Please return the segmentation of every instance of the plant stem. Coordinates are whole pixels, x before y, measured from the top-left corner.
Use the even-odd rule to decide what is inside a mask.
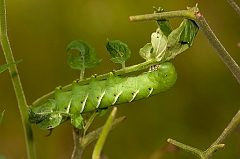
[[[132,16],[128,17],[130,18],[130,21],[135,22],[141,21],[158,20],[165,19],[176,18],[180,18],[195,19],[195,16],[193,12],[189,10],[179,10],[181,11],[176,11],[166,12],[150,14],[140,15]]]
[[[101,156],[102,149],[107,137],[110,130],[111,130],[112,124],[115,118],[117,111],[117,107],[114,107],[105,124],[102,131],[101,130],[101,134],[96,144],[92,155],[92,159],[100,159],[100,154]]]
[[[84,78],[85,69],[84,69],[80,71],[80,76],[79,81],[82,81]]]
[[[209,148],[205,151],[202,151],[196,148],[186,145],[174,140],[170,139],[168,139],[168,143],[169,142],[181,148],[186,151],[190,152],[198,156],[199,158],[204,159],[211,159],[214,153],[219,149],[225,148],[225,144],[224,143],[228,137],[232,134],[232,132],[236,129],[240,122],[240,109],[228,125],[224,130],[222,133],[215,142],[213,142]]]
[[[73,150],[71,159],[80,159],[82,155],[83,151],[85,147],[84,145],[82,148],[81,142],[83,139],[83,138],[86,134],[86,132],[93,121],[97,114],[97,112],[94,112],[91,116],[89,120],[87,122],[84,128],[84,130],[82,130],[78,129],[73,126],[72,130],[73,134],[74,146],[74,150]]]
[[[122,68],[123,70],[126,66],[125,67],[125,62],[123,62],[122,64]]]
[[[9,66],[9,70],[11,77],[13,85],[15,91],[19,109],[24,131],[26,143],[27,151],[27,155],[29,159],[31,159],[35,158],[34,154],[34,144],[33,139],[31,126],[29,122],[28,121],[28,115],[27,104],[23,90],[18,72],[16,66],[17,65]],[[5,58],[7,63],[12,63],[15,61],[13,57],[12,51],[10,45],[7,34],[6,12],[5,0],[0,0],[0,37],[1,43]]]
[[[81,130],[77,129],[74,127],[72,127],[73,136],[74,144],[74,149],[72,154],[71,159],[80,159],[82,155],[82,153],[84,149],[84,147],[83,149],[80,145],[80,142],[82,138],[82,135]]]
[[[214,143],[213,142],[211,146],[221,144],[225,142],[225,141],[228,137],[237,127],[240,123],[240,109],[235,116],[233,118],[226,128],[224,130],[222,133]]]
[[[85,136],[88,129],[97,115],[97,114],[96,110],[87,121],[85,127],[84,126],[84,131],[83,135]]]
[[[227,66],[232,73],[235,77],[237,80],[239,84],[240,82],[240,69],[238,65],[226,50],[216,36],[213,32],[203,16],[199,13],[198,14],[197,12],[195,21],[203,33],[215,50],[220,57]]]
[[[233,10],[234,8],[236,12],[240,15],[240,9],[238,5],[232,0],[228,0],[229,4],[233,7]]]
[[[195,155],[202,159],[204,158],[204,154],[203,154],[204,152],[194,147],[181,143],[175,140],[169,138],[167,141],[168,142],[182,149]]]
[[[101,127],[97,129],[96,130],[91,132],[87,134],[81,134],[83,131],[80,130],[79,132],[74,130],[76,130],[74,127],[73,130],[74,148],[71,159],[80,159],[83,151],[85,148],[87,146],[99,137],[103,129],[103,127]],[[115,119],[111,125],[111,130],[117,126],[119,124],[125,120],[127,118],[125,116]]]

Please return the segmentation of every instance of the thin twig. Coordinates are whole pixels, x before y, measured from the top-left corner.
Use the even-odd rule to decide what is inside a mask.
[[[212,146],[215,145],[221,144],[225,142],[229,135],[236,129],[240,122],[240,109],[235,116],[233,118],[226,128],[224,130],[220,136],[218,138],[212,145]]]
[[[82,130],[77,129],[74,127],[72,127],[73,136],[74,144],[74,148],[72,154],[71,159],[80,159],[82,155],[82,153],[84,149],[84,147],[83,149],[80,145],[80,142],[82,138]]]
[[[13,85],[15,91],[19,109],[22,122],[24,131],[26,144],[27,150],[27,155],[29,159],[31,159],[35,158],[33,137],[30,123],[28,121],[28,116],[27,103],[25,97],[20,79],[16,65],[14,65],[9,67],[9,70],[11,77]],[[6,0],[0,0],[0,25],[1,29],[0,34],[1,43],[5,58],[7,63],[12,63],[16,60],[14,60],[12,52],[7,34],[6,9],[5,2],[5,1]]]
[[[229,4],[233,7],[233,10],[234,8],[236,12],[240,15],[240,9],[238,5],[232,0],[228,0]]]
[[[195,21],[203,33],[215,50],[220,57],[227,66],[232,73],[235,77],[237,80],[239,84],[240,82],[240,69],[238,65],[234,60],[223,46],[211,29],[210,27],[201,13],[198,13],[197,12]]]

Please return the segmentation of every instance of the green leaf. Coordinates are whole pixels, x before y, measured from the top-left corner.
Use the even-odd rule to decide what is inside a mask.
[[[152,44],[151,43],[147,43],[144,47],[140,49],[139,53],[142,58],[146,60],[151,59],[151,55],[153,50]]]
[[[79,129],[83,129],[84,127],[84,119],[83,118],[80,114],[76,114],[75,116],[75,114],[71,116],[71,122],[74,127]]]
[[[167,37],[162,33],[160,29],[157,29],[157,31],[153,33],[152,33],[151,37],[151,41],[153,49],[153,53],[151,54],[151,58],[157,58],[161,57],[161,55],[165,52],[167,45]]]
[[[157,31],[153,33],[152,32],[151,39],[151,43],[152,44],[148,43],[142,48],[141,48],[139,53],[141,57],[145,59],[147,61],[153,59],[159,59],[163,56],[165,51],[166,51],[167,45],[167,37],[162,33],[160,29],[157,29]]]
[[[189,47],[191,47],[194,41],[194,39],[196,36],[199,28],[195,22],[191,20],[187,19],[185,19],[185,23],[184,28],[180,36],[180,42],[183,43],[187,43]]]
[[[72,69],[83,70],[86,68],[91,68],[97,66],[101,63],[102,60],[97,59],[95,50],[90,46],[86,43],[80,40],[78,40],[71,42],[67,47],[67,52],[69,55],[68,63],[69,65]],[[76,50],[79,51],[75,56],[69,52],[72,50]]]
[[[130,58],[131,54],[131,52],[128,46],[120,41],[118,40],[113,40],[109,41],[109,39],[106,44],[106,47],[109,52],[111,57],[110,60],[115,63],[119,63],[121,64],[125,63],[126,60]]]
[[[18,61],[11,63],[0,66],[0,73],[1,73],[7,69],[9,67],[13,65],[23,61],[24,60],[18,60]]]
[[[168,36],[167,40],[167,44],[165,52],[159,57],[161,60],[162,61],[167,61],[173,58],[186,50],[190,47],[191,47],[198,31],[198,28],[194,22],[190,20],[186,19],[184,19],[184,20],[180,25],[180,26],[172,31]]]
[[[1,113],[0,118],[0,125],[2,122],[5,110]]]
[[[170,20],[164,19],[160,20],[157,20],[157,25],[158,23],[159,28],[165,36],[167,36],[172,32],[172,28],[169,21]],[[154,11],[155,9],[154,13],[158,13],[165,12],[164,9],[163,9],[159,7],[158,9],[154,7]]]

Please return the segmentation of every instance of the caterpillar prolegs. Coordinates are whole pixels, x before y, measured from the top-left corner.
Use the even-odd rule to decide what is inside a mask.
[[[96,110],[100,110],[111,106],[134,101],[149,97],[165,91],[174,85],[177,79],[177,74],[174,67],[172,63],[166,62],[159,65],[152,66],[148,72],[144,72],[138,76],[130,77],[125,77],[117,76],[110,72],[108,78],[101,80],[96,80],[93,76],[88,85],[82,85],[75,80],[72,84],[72,91],[64,91],[59,88],[56,89],[55,94],[55,100],[51,99],[46,103],[41,106],[37,107],[29,108],[29,120],[31,123],[35,123],[40,126],[41,129],[51,129],[57,126],[61,123],[71,118],[71,121],[74,126],[78,128],[82,128],[83,127],[81,114],[92,111]]]

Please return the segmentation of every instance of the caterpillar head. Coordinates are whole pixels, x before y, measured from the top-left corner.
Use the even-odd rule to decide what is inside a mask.
[[[59,125],[60,125],[61,122],[63,118],[61,114],[59,113],[53,113],[49,115],[49,118],[47,118],[42,121],[38,123],[37,124],[40,128],[44,130],[48,129],[52,129]]]
[[[28,109],[28,113],[29,117],[28,119],[30,123],[36,123],[40,128],[44,130],[48,129],[52,129],[59,125],[62,121],[63,122],[65,118],[62,116],[60,112],[55,112],[56,108],[56,101],[54,100],[49,100],[49,101],[41,106],[37,107],[29,107]]]

